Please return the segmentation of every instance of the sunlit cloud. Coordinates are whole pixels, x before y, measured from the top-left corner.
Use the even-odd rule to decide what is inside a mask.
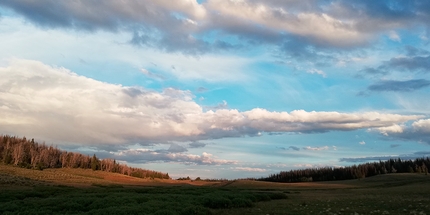
[[[195,96],[189,91],[167,88],[160,92],[153,91],[138,87],[129,87],[105,83],[78,75],[66,69],[49,66],[36,61],[18,60],[12,60],[9,66],[0,68],[0,87],[1,91],[0,98],[2,113],[1,127],[4,131],[24,133],[28,135],[59,141],[84,143],[98,145],[119,143],[123,144],[139,142],[192,141],[229,137],[250,136],[258,136],[265,132],[324,132],[332,130],[351,130],[371,128],[383,131],[393,131],[397,124],[424,117],[419,115],[404,115],[373,112],[354,113],[322,112],[298,110],[287,112],[273,112],[259,108],[241,112],[234,109],[223,109],[204,111],[202,107],[194,101]],[[425,130],[425,121],[418,121],[414,126]]]

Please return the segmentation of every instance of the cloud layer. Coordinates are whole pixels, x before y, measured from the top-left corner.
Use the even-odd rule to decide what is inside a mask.
[[[238,161],[218,159],[211,154],[204,152],[200,155],[196,155],[183,153],[179,153],[165,152],[146,150],[124,150],[117,153],[111,154],[113,155],[109,156],[119,160],[128,162],[133,163],[140,163],[163,162],[169,162],[182,163],[188,165],[227,165],[236,164]]]
[[[243,43],[253,43],[280,44],[291,41],[304,42],[313,47],[324,47],[349,48],[367,44],[381,33],[393,37],[396,30],[414,27],[428,27],[429,12],[430,4],[423,1],[384,1],[372,2],[362,1],[358,2],[342,1],[320,1],[308,0],[297,2],[272,0],[268,1],[254,0],[243,1],[225,0],[208,0],[201,4],[194,0],[168,1],[132,0],[118,1],[114,0],[98,1],[55,1],[45,0],[37,1],[18,0],[14,1],[2,1],[0,5],[10,8],[22,15],[35,24],[45,28],[65,28],[89,31],[103,30],[112,31],[126,30],[132,34],[131,42],[137,45],[156,46],[167,51],[179,51],[185,53],[197,54],[209,51],[230,49],[243,47]],[[233,37],[243,38],[241,43]],[[215,37],[204,35],[211,34]]]
[[[412,124],[414,132],[426,133],[430,132],[428,120],[419,115],[405,115],[371,112],[353,113],[321,112],[298,110],[287,112],[274,112],[259,108],[241,112],[234,109],[222,109],[203,111],[202,107],[193,100],[194,96],[189,91],[167,88],[160,92],[148,90],[138,87],[130,87],[105,83],[78,75],[64,68],[52,67],[36,61],[20,60],[11,60],[8,66],[0,68],[0,129],[5,132],[13,134],[23,134],[47,140],[94,145],[139,143],[143,144],[173,141],[194,141],[229,137],[250,136],[256,136],[264,132],[298,132],[302,133],[323,132],[334,130],[344,131],[369,128],[378,129],[387,133],[393,132],[388,128],[413,120],[419,120]],[[170,149],[175,152],[182,152],[187,149],[173,144]],[[202,147],[202,144],[192,143],[190,147]]]

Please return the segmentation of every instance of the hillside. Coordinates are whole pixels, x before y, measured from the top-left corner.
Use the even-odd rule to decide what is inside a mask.
[[[13,136],[4,135],[0,135],[0,163],[9,164],[24,168],[41,170],[49,168],[75,168],[96,170],[100,170],[106,172],[119,173],[130,176],[141,178],[151,178],[170,179],[169,175],[166,173],[138,168],[130,167],[124,164],[120,164],[113,159],[100,159],[94,154],[92,157],[78,153],[64,151],[52,146],[48,146],[34,141],[34,139],[28,140],[25,137],[21,138]]]
[[[60,168],[44,169],[43,171],[23,168],[11,165],[0,164],[0,187],[17,186],[51,185],[63,185],[83,187],[92,186],[126,185],[133,186],[158,186],[181,185],[189,184],[196,185],[206,185],[217,184],[217,182],[193,181],[180,181],[169,179],[159,179],[141,178],[133,177],[117,173],[113,173],[101,171],[100,170],[94,171],[90,169],[72,168]]]

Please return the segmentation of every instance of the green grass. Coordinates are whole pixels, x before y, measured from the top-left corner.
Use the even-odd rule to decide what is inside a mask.
[[[4,189],[0,194],[0,214],[128,214],[175,214],[179,215],[198,214],[213,214],[214,209],[222,209],[245,208],[253,207],[255,203],[262,200],[269,200],[283,198],[287,198],[283,193],[265,193],[247,190],[243,190],[234,188],[230,189],[222,189],[214,187],[185,187],[181,186],[175,187],[130,187],[108,186],[85,188],[79,188],[63,186],[37,186],[32,188],[19,190],[13,189]],[[262,195],[268,196],[263,199]]]

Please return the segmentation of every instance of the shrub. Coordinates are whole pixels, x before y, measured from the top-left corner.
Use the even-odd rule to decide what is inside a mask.
[[[226,208],[230,208],[232,204],[232,202],[228,199],[223,197],[215,196],[208,196],[203,199],[203,205],[206,207],[214,209]]]
[[[251,207],[253,206],[253,202],[249,199],[240,198],[236,198],[232,200],[232,203],[233,207],[238,207],[236,208],[245,207]]]
[[[258,202],[259,201],[269,201],[272,199],[265,193],[256,193],[258,194],[254,194],[254,195]]]
[[[200,206],[190,206],[183,209],[180,214],[183,215],[212,215],[212,212],[207,208]]]
[[[274,193],[270,193],[269,195],[270,199],[274,200],[281,199],[287,199],[287,197],[284,193],[280,193],[276,192]]]
[[[171,210],[163,209],[161,210],[160,210],[154,213],[153,215],[177,215],[177,213]]]

